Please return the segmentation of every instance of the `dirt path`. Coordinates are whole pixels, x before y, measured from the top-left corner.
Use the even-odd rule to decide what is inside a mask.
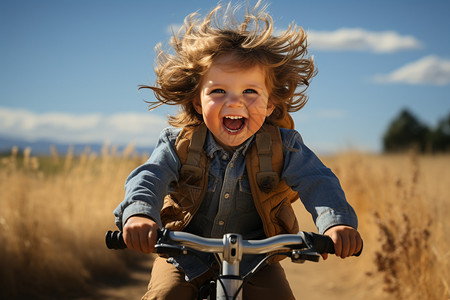
[[[380,285],[378,281],[373,278],[369,277],[365,274],[370,269],[364,270],[355,257],[343,260],[335,257],[331,257],[324,261],[322,260],[318,263],[307,262],[303,264],[298,264],[292,263],[289,259],[285,259],[282,263],[287,275],[292,289],[297,299],[319,300],[320,299],[334,300],[349,299],[355,300],[362,299],[367,300],[384,299],[380,289]]]
[[[112,300],[139,300],[144,295],[147,290],[147,286],[149,282],[150,276],[150,272],[152,264],[152,260],[147,262],[143,262],[141,268],[133,270],[130,275],[130,280],[126,284],[117,286],[111,285],[101,289],[99,292],[99,299]],[[82,299],[85,300],[94,300],[92,299]]]
[[[320,299],[335,300],[350,299],[355,300],[382,300],[387,299],[382,290],[382,286],[379,278],[374,278],[366,274],[374,271],[373,260],[376,244],[374,243],[367,243],[367,240],[363,233],[365,241],[363,254],[359,258],[354,257],[342,259],[332,255],[325,261],[321,259],[319,263],[307,262],[300,264],[292,263],[290,259],[286,259],[281,262],[284,268],[293,291],[297,299],[301,299],[316,300]],[[315,226],[311,219],[311,216],[299,205],[295,205],[296,213],[300,223],[301,230],[308,231],[316,231]]]

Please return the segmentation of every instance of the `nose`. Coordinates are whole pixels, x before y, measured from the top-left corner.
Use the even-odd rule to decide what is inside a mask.
[[[239,107],[243,106],[243,100],[242,95],[234,93],[229,93],[228,97],[227,98],[226,105],[230,107]]]

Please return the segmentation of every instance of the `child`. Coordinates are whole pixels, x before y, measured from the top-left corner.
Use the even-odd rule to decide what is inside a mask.
[[[128,247],[146,253],[153,253],[157,228],[165,226],[207,237],[221,238],[224,233],[239,233],[246,239],[261,239],[283,233],[297,233],[299,229],[291,203],[299,198],[312,216],[320,232],[331,236],[334,242],[337,256],[344,258],[360,251],[362,242],[358,232],[356,215],[346,200],[338,180],[303,143],[300,134],[294,130],[289,114],[302,108],[307,100],[304,92],[315,72],[313,61],[306,57],[306,35],[302,29],[294,26],[277,36],[273,35],[272,19],[258,3],[251,13],[247,11],[243,22],[239,23],[235,17],[236,11],[228,7],[223,14],[218,6],[202,21],[194,14],[188,16],[183,27],[172,39],[174,54],[170,55],[160,49],[156,70],[157,78],[155,86],[143,86],[153,91],[158,101],[152,103],[152,108],[162,104],[180,105],[180,112],[168,120],[173,127],[164,130],[149,160],[132,172],[127,180],[125,200],[115,209],[116,224],[124,232],[124,240]],[[149,290],[143,299],[191,299],[195,297],[199,287],[211,277],[211,273],[194,258],[182,257],[171,260],[171,264],[159,256],[154,262]],[[275,259],[247,282],[243,292],[244,299],[294,299],[282,267]],[[245,256],[241,264],[241,272],[245,273],[254,267],[258,257]],[[207,253],[202,256],[213,261]]]

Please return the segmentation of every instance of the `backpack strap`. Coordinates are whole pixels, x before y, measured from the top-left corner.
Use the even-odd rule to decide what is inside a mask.
[[[290,129],[294,129],[295,125],[292,116],[286,112],[282,118],[275,121],[275,126],[264,125],[256,135],[256,142],[257,154],[259,162],[259,172],[256,173],[256,178],[259,188],[265,193],[269,193],[275,189],[279,183],[280,180],[279,175],[279,170],[273,170],[273,159],[278,159],[278,157],[283,157],[282,148],[281,144],[282,144],[280,133],[278,127]],[[275,139],[275,144],[272,143],[272,138]]]
[[[180,172],[180,176],[184,178],[190,178],[189,182],[190,181],[198,181],[203,175],[203,171],[201,167],[200,161],[207,132],[206,124],[201,124],[197,130],[194,130],[188,149],[186,161],[182,165]]]
[[[256,147],[259,164],[259,170],[256,174],[257,183],[260,189],[265,193],[269,193],[277,187],[279,182],[279,177],[278,173],[273,170],[272,165],[272,157],[273,153],[272,148],[272,141],[271,134],[266,131],[261,131],[256,134]]]

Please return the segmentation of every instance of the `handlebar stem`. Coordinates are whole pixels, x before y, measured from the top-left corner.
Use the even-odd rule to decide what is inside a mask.
[[[223,238],[223,250],[224,260],[226,261],[230,264],[239,264],[242,258],[243,253],[242,248],[243,240],[241,235],[239,234],[225,234]]]
[[[223,254],[222,271],[222,275],[220,276],[226,291],[238,291],[240,286],[242,283],[242,279],[239,275],[239,264],[242,259],[243,251],[243,242],[242,235],[238,234],[225,234],[223,238]],[[234,298],[232,297],[235,295],[228,295],[223,291],[223,287],[219,284],[217,294],[217,299],[221,299],[225,300],[231,299],[242,299],[242,291],[239,291],[239,294]]]

